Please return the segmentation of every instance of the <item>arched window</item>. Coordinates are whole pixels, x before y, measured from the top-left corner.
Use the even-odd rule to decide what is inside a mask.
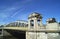
[[[30,26],[33,27],[34,25],[34,20],[31,20],[30,22]]]

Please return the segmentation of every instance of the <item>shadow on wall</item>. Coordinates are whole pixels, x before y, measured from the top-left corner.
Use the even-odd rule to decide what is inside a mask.
[[[8,32],[18,39],[26,39],[26,32],[24,31],[12,30],[5,30]]]

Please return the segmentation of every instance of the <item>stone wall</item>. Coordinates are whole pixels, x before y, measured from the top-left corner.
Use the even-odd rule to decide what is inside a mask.
[[[51,33],[39,32],[26,32],[26,39],[60,39],[60,37],[59,33]]]

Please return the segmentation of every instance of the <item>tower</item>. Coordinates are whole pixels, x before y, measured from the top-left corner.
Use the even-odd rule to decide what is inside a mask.
[[[28,18],[28,29],[31,30],[37,30],[39,27],[40,26],[42,25],[42,18],[41,14],[40,14],[36,12],[35,12],[31,14],[30,14]]]
[[[48,21],[47,22],[46,29],[49,30],[54,31],[58,30],[59,24],[57,23],[55,18],[50,18],[46,20]]]

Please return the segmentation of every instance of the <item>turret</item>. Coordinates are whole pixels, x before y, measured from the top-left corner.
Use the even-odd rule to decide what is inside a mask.
[[[56,19],[54,18],[49,18],[48,20],[47,18],[47,23],[55,23],[56,21]]]
[[[28,25],[28,29],[33,30],[39,29],[37,28],[42,25],[42,18],[41,14],[37,13],[38,12],[33,12],[35,13],[30,14],[28,18],[29,19],[28,22],[29,22]]]
[[[52,30],[53,31],[58,30],[58,25],[59,27],[58,23],[57,23],[55,18],[50,18],[48,19],[47,20],[47,24],[46,29],[48,30]]]

